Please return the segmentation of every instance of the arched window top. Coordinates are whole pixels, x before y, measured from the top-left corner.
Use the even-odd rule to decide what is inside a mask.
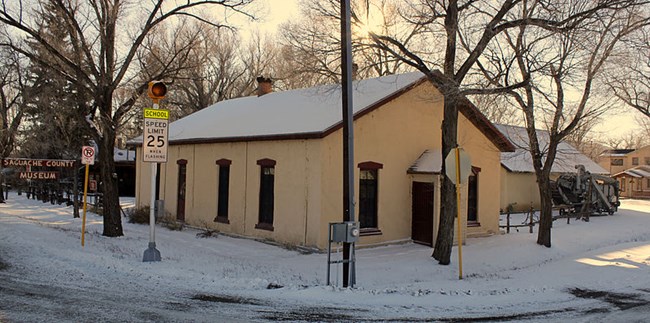
[[[362,162],[358,164],[358,168],[364,170],[376,170],[381,169],[383,168],[383,164],[371,161],[365,161],[367,162]]]
[[[228,159],[220,159],[215,161],[216,165],[221,166],[228,166],[232,164],[232,161]]]
[[[266,167],[273,167],[276,165],[276,161],[271,159],[265,158],[263,159],[257,160],[257,165],[263,166]]]
[[[188,161],[185,159],[180,159],[175,162],[179,165],[187,165]]]

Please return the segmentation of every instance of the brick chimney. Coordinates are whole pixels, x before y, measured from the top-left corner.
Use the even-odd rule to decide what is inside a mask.
[[[257,89],[257,93],[258,97],[269,93],[273,92],[272,83],[272,82],[271,78],[267,78],[263,76],[259,76],[257,79],[258,85]]]

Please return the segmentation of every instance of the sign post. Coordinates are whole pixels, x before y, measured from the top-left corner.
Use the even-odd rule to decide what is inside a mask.
[[[83,197],[83,210],[82,223],[81,242],[81,246],[84,247],[85,227],[86,222],[87,200],[88,181],[89,173],[89,165],[93,165],[95,157],[95,151],[94,147],[90,146],[82,146],[81,163],[85,165],[84,192]]]
[[[148,94],[153,102],[153,109],[144,109],[143,150],[143,162],[151,162],[151,175],[150,224],[150,240],[147,248],[144,252],[143,258],[143,262],[161,261],[161,256],[160,251],[156,249],[155,236],[155,215],[157,163],[161,162],[163,163],[167,162],[168,131],[169,115],[169,110],[159,109],[159,100],[163,99],[167,92],[166,86],[163,82],[157,81],[153,81],[148,83]]]
[[[461,207],[460,196],[460,184],[467,182],[471,168],[471,159],[462,148],[458,147],[452,150],[445,158],[446,172],[447,177],[455,184],[456,189],[457,211],[457,232],[458,246],[459,268],[459,279],[463,278],[462,269],[462,225],[460,207]]]

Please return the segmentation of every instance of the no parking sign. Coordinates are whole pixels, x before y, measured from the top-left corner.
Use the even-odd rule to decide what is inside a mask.
[[[94,147],[90,146],[83,146],[82,148],[81,161],[82,164],[90,165],[94,165],[95,155],[95,151]]]

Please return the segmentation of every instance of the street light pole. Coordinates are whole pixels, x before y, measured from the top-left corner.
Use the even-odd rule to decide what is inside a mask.
[[[354,160],[353,153],[353,107],[352,84],[352,60],[351,37],[351,19],[350,0],[341,0],[341,45],[342,93],[343,153],[343,221],[353,222],[355,217],[354,202],[354,187],[353,164]],[[354,287],[356,281],[355,268],[354,262],[350,267],[351,254],[354,254],[354,243],[343,242],[343,287]]]

